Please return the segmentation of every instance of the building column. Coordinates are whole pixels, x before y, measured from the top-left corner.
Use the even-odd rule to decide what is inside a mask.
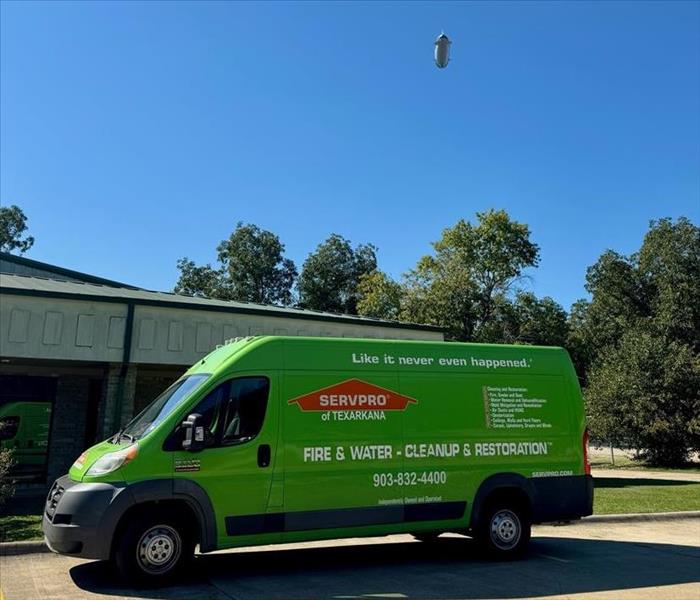
[[[103,385],[103,392],[98,415],[100,436],[103,440],[115,433],[130,421],[134,415],[134,401],[136,385],[137,365],[110,364]]]
[[[47,472],[47,482],[51,483],[56,478],[67,473],[71,465],[84,449],[86,418],[90,383],[88,378],[76,376],[60,376],[57,381],[56,394],[53,406],[52,425],[49,441]]]

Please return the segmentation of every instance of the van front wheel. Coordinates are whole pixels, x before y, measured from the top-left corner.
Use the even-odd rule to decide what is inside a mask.
[[[487,509],[478,529],[477,536],[480,543],[491,557],[502,559],[516,558],[522,555],[526,549],[531,535],[531,525],[526,512],[518,507],[499,504],[494,504]]]
[[[124,531],[115,548],[115,562],[120,575],[127,581],[143,585],[159,585],[170,581],[192,557],[194,552],[194,542],[189,532],[174,519],[146,515],[132,521]]]

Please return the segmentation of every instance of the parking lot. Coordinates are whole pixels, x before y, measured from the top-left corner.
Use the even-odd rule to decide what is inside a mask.
[[[474,543],[466,538],[442,536],[436,543],[421,543],[408,536],[287,545],[221,552],[196,558],[194,573],[179,586],[154,590],[136,590],[123,587],[105,564],[49,554],[32,554],[2,557],[0,576],[5,600],[146,598],[214,600],[399,598],[418,599],[526,598],[667,599],[700,599],[700,517],[696,519],[584,524],[536,527],[528,559],[509,563],[493,563],[482,560]]]

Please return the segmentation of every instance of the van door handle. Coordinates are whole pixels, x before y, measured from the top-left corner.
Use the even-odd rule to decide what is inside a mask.
[[[271,450],[270,445],[266,444],[261,444],[258,448],[257,458],[258,466],[262,468],[269,466],[271,458]]]

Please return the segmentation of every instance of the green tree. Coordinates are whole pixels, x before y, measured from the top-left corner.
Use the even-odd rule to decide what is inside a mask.
[[[569,332],[568,317],[565,309],[550,297],[538,298],[531,292],[519,291],[512,302],[507,299],[501,299],[498,308],[499,317],[494,322],[495,330],[491,337],[501,337],[503,342],[552,346],[566,346]]]
[[[700,356],[688,345],[640,327],[626,331],[617,345],[611,345],[603,350],[593,366],[585,393],[589,416],[589,426],[595,435],[615,445],[638,449],[642,457],[655,465],[676,466],[684,463],[691,449],[700,449]]]
[[[580,299],[573,303],[568,315],[568,334],[567,341],[565,345],[569,352],[580,380],[584,385],[585,383],[588,369],[592,362],[595,353],[593,345],[589,341],[590,332],[589,334],[587,322],[590,303],[587,299]]]
[[[12,205],[8,207],[0,207],[0,251],[7,252],[11,252],[18,249],[21,255],[30,249],[34,243],[34,237],[23,235],[27,229],[27,219],[23,211],[17,205]]]
[[[229,293],[224,284],[225,274],[222,269],[213,269],[210,264],[198,266],[193,261],[186,257],[177,260],[177,267],[180,272],[179,279],[174,289],[176,293],[191,296],[224,299],[231,299]]]
[[[591,301],[581,301],[572,306],[572,318],[577,322],[572,322],[572,340],[576,340],[584,363],[580,366],[587,371],[596,355],[603,349],[618,342],[623,334],[641,320],[651,315],[647,290],[639,276],[633,257],[626,257],[609,250],[602,254],[596,263],[587,269],[585,286],[591,297]]]
[[[686,218],[680,218],[675,223],[669,219],[653,222],[640,250],[633,258],[636,267],[645,305],[645,315],[651,315],[656,328],[671,339],[675,339],[689,344],[695,351],[700,352],[700,228]]]
[[[596,356],[609,346],[617,344],[625,332],[641,324],[651,323],[655,331],[687,343],[696,351],[700,351],[700,280],[700,229],[685,217],[673,222],[670,218],[652,222],[639,251],[629,256],[623,256],[611,250],[604,252],[596,263],[586,271],[586,288],[591,296],[590,301],[579,301],[572,307],[570,344],[575,347],[582,359],[581,367],[586,370],[591,366]]]
[[[263,230],[254,225],[239,223],[228,240],[224,240],[218,247],[218,257],[225,275],[224,287],[229,290],[233,299],[259,303],[289,305],[293,301],[292,290],[298,272],[292,260],[283,257],[285,247],[276,235],[271,232]]]
[[[374,271],[361,276],[358,286],[358,295],[357,310],[359,315],[373,318],[395,320],[399,318],[401,307],[401,299],[403,290],[401,284],[390,278],[387,274],[380,271]]]
[[[361,244],[353,248],[350,241],[337,234],[332,234],[328,239],[321,243],[313,253],[309,255],[304,263],[298,283],[299,299],[299,306],[303,308],[349,314],[357,314],[357,305],[359,297],[358,285],[362,276],[373,272],[377,269],[376,256],[376,247],[371,244]]]
[[[199,266],[185,257],[177,262],[180,276],[175,288],[176,292],[185,294],[265,304],[290,305],[293,300],[292,290],[297,273],[294,263],[283,256],[284,246],[276,235],[251,224],[244,224],[239,222],[230,237],[219,244],[217,248],[220,267],[216,270],[209,265]]]
[[[419,322],[432,323],[446,327],[450,338],[463,341],[502,341],[503,329],[498,325],[499,309],[504,305],[515,284],[522,276],[525,268],[538,265],[539,247],[531,241],[528,225],[513,221],[504,210],[490,210],[483,213],[477,213],[477,225],[460,219],[454,227],[445,229],[441,238],[433,244],[435,252],[420,259],[415,269],[407,274],[405,296],[401,315],[404,319]]]
[[[698,447],[697,429],[698,401],[697,367],[700,353],[700,229],[684,217],[674,221],[668,219],[652,222],[639,251],[627,257],[607,250],[588,271],[586,287],[591,295],[590,301],[579,302],[571,309],[569,342],[579,369],[585,370],[587,378],[586,397],[592,417],[592,433],[616,443],[625,443],[638,450],[653,462],[662,464],[681,463],[688,449]]]

